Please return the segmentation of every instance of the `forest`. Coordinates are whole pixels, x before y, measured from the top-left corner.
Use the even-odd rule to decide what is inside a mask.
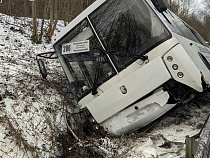
[[[59,19],[63,21],[66,26],[71,20],[92,3],[96,0],[2,0],[2,3],[0,3],[0,12],[14,17],[14,19],[17,17],[32,17],[33,21],[33,31],[32,40],[37,43],[42,43],[42,36],[46,37],[47,41],[51,42],[50,41],[54,32],[55,27]],[[202,0],[202,4],[197,0],[164,0],[170,10],[171,10],[185,21],[201,34],[201,35],[205,40],[210,42],[210,0]],[[43,31],[43,27],[46,19],[49,20],[47,29]],[[37,19],[42,19],[39,25]],[[40,26],[42,27],[37,27]]]

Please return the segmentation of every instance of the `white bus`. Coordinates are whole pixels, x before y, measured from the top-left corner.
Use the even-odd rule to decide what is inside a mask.
[[[60,62],[68,80],[79,111],[74,113],[73,110],[66,119],[72,131],[77,132],[81,129],[86,128],[93,131],[102,128],[111,134],[120,135],[130,132],[145,126],[165,113],[179,103],[186,103],[208,88],[210,84],[210,66],[208,62],[210,55],[210,50],[208,46],[201,36],[191,27],[179,18],[166,7],[162,0],[97,0],[73,20],[57,35],[53,41],[54,51]],[[49,53],[44,53],[37,56],[38,63],[44,79],[47,75],[41,56],[46,58]]]

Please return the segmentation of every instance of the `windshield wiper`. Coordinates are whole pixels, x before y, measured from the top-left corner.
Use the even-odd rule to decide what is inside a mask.
[[[137,59],[142,59],[140,60],[144,61],[148,60],[148,56],[146,55],[132,55],[134,56],[129,56],[129,57]]]
[[[109,54],[115,55],[120,57],[129,58],[140,59],[144,61],[148,59],[148,56],[144,54],[140,53],[141,54],[131,54],[127,55],[129,54],[124,55],[115,53],[114,54],[112,50],[112,53],[111,51],[107,54],[111,55]]]
[[[103,61],[102,57],[99,56],[96,60],[97,62],[96,72],[95,73],[94,80],[92,88],[92,95],[94,95],[98,93],[98,90],[97,92],[99,78],[101,74],[102,66],[102,59]]]

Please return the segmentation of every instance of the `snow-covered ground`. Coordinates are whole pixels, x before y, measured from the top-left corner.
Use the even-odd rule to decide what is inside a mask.
[[[209,105],[210,101],[210,95],[204,94],[196,101],[190,104],[178,106],[174,109],[150,125],[131,134],[119,137],[105,136],[92,136],[80,142],[75,142],[68,134],[63,115],[63,107],[71,104],[71,98],[65,87],[65,78],[61,68],[57,60],[45,61],[49,74],[46,80],[41,79],[35,58],[38,53],[52,50],[52,45],[44,43],[37,45],[32,43],[30,39],[31,33],[31,20],[27,18],[19,18],[15,20],[11,17],[0,14],[0,157],[4,158],[41,157],[45,158],[52,157],[67,157],[67,155],[70,157],[108,157],[155,158],[185,157],[185,139],[186,135],[193,136],[199,132],[210,111]],[[59,21],[57,31],[62,28],[62,23]]]
[[[49,75],[48,80],[42,80],[38,70],[35,58],[37,53],[50,50],[52,49],[50,44],[44,44],[36,45],[32,43],[30,39],[31,33],[31,28],[30,19],[24,18],[19,18],[15,20],[11,17],[0,14],[0,130],[0,157],[6,158],[7,157],[49,157],[56,156],[57,152],[56,143],[57,134],[66,129],[63,119],[62,97],[59,91],[61,85],[55,82],[59,80],[59,74],[62,73],[56,62],[48,62],[47,67],[48,65],[49,71],[53,66],[53,74]],[[54,77],[58,78],[54,81]]]

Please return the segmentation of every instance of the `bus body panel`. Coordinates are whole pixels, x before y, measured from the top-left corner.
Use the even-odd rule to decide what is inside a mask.
[[[147,62],[145,62],[139,59],[130,65],[125,69],[120,72],[119,76],[114,76],[110,79],[112,80],[108,80],[104,83],[98,87],[99,94],[95,95],[90,94],[83,98],[78,102],[78,104],[81,109],[86,108],[89,103],[93,100],[98,97],[104,92],[105,92],[109,89],[115,84],[116,84],[124,78],[126,77],[140,68],[144,66]],[[149,61],[150,62],[158,57],[162,57],[164,55],[175,46],[179,43],[178,42],[176,38],[172,38],[159,45],[155,48],[153,49],[147,54]]]
[[[122,110],[136,101],[154,90],[167,81],[171,78],[171,76],[165,66],[161,57],[158,57],[130,75],[112,86],[111,88],[94,100],[87,105],[88,110],[89,110],[98,123],[100,123],[118,112]],[[120,77],[120,73],[116,75]],[[158,66],[158,70],[157,72],[157,68]]]
[[[202,92],[203,90],[201,78],[202,77],[200,71],[197,67],[193,61],[189,56],[185,49],[183,48],[181,44],[178,44],[172,49],[163,57],[166,65],[167,65],[168,69],[170,72],[174,80],[176,80],[176,81],[184,84],[194,89],[199,92]],[[173,58],[173,60],[172,61],[168,61],[167,59],[169,56]],[[178,77],[178,73],[183,73],[183,77]],[[177,69],[173,69],[174,64],[175,65],[177,66]]]
[[[108,132],[116,135],[120,135],[136,129],[145,126],[153,120],[154,120],[159,117],[172,108],[177,104],[167,104],[169,98],[169,94],[165,91],[165,92],[161,89],[156,90],[153,94],[141,101],[121,111],[109,119],[101,123],[101,124]]]
[[[175,34],[175,36],[185,50],[186,52],[193,61],[202,74],[204,78],[204,79],[210,86],[210,71],[202,60],[199,54],[200,52],[208,61],[209,63],[210,59],[210,49],[192,41],[188,39],[184,38],[184,37],[177,34]]]

